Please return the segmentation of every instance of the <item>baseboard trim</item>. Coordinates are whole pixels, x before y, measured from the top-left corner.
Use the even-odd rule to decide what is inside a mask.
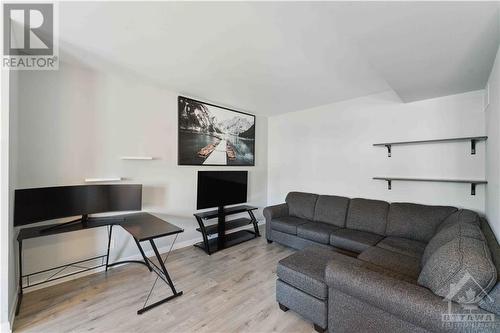
[[[2,322],[0,325],[0,332],[3,333],[10,333],[12,332],[9,321],[5,322]]]
[[[6,323],[2,323],[2,329],[0,332],[4,333],[4,325],[6,325],[6,327],[5,332],[9,332],[9,333],[13,331],[15,317],[15,313],[17,305],[18,299],[18,288],[16,288],[11,307],[9,310],[9,315],[8,322]]]

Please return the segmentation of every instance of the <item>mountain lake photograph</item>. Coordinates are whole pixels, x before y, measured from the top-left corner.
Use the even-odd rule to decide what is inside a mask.
[[[255,116],[253,115],[213,105],[188,98],[179,96],[178,101],[179,132],[178,143],[178,165],[216,165],[239,166],[255,166]]]

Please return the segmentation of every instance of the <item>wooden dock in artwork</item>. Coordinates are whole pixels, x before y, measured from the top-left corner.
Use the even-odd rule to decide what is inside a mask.
[[[236,160],[236,153],[233,145],[226,140],[224,139],[212,144],[209,144],[202,148],[198,152],[198,156],[206,159],[202,164],[209,165],[227,165],[228,160]]]
[[[206,158],[207,157],[214,151],[219,143],[220,142],[217,142],[213,144],[209,144],[202,148],[198,151],[198,156]]]

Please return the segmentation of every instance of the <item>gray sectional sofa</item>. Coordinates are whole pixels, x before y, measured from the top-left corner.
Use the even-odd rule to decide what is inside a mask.
[[[311,322],[317,331],[343,332],[500,332],[500,247],[488,223],[474,212],[447,206],[431,206],[408,203],[389,203],[385,201],[291,192],[286,196],[286,203],[265,208],[266,236],[269,243],[273,241],[300,250],[280,261],[277,268],[276,298],[282,310],[293,310]]]

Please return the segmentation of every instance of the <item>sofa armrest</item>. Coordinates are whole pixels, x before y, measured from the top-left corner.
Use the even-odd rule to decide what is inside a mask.
[[[263,213],[264,217],[266,218],[266,222],[270,221],[271,219],[288,215],[288,207],[286,203],[275,205],[264,208]]]
[[[270,223],[273,218],[281,217],[284,216],[288,216],[288,205],[285,203],[284,203],[264,208],[263,213],[264,216],[266,221],[266,237],[268,240],[272,240],[271,227]]]
[[[325,273],[325,280],[329,288],[334,288],[348,295],[398,317],[415,325],[434,331],[442,331],[445,327],[443,326],[442,315],[449,313],[448,302],[436,295],[426,288],[403,280],[380,271],[373,270],[368,267],[360,260],[356,263],[348,263],[332,260],[327,266]],[[468,313],[457,303],[451,301],[451,313]],[[498,327],[483,328],[481,332],[494,332]],[[480,309],[474,313],[490,314],[486,311]],[[467,331],[467,327],[457,329],[457,331]]]

